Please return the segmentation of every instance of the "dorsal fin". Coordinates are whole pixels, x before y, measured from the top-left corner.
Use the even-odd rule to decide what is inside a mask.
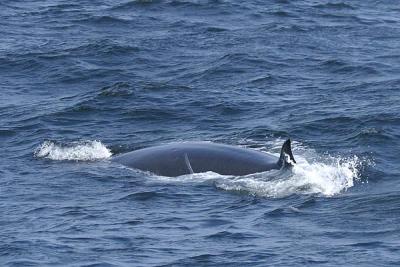
[[[293,155],[291,148],[291,140],[289,139],[285,141],[282,147],[278,164],[280,168],[288,166],[293,166],[294,162],[295,164],[296,162],[294,158]]]

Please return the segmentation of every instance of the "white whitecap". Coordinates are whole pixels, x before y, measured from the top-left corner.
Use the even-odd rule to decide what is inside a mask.
[[[54,142],[50,141],[45,141],[35,150],[34,154],[36,157],[52,159],[53,160],[63,160],[86,161],[91,161],[101,159],[105,159],[111,157],[112,155],[111,151],[103,144],[99,141],[95,140],[93,141],[87,140],[89,141],[80,141],[74,142],[67,144],[58,144]]]

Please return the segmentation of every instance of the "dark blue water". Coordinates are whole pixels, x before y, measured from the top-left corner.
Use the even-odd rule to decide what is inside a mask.
[[[129,1],[125,0],[33,1],[2,0],[0,7],[0,266],[301,266],[308,265],[331,266],[400,266],[400,9],[396,1],[230,1]],[[177,141],[205,140],[247,147],[275,154],[287,137],[292,138],[297,164],[290,173],[275,172],[239,177],[229,177],[208,173],[173,178],[159,177],[129,169],[109,161],[113,155],[149,146]]]

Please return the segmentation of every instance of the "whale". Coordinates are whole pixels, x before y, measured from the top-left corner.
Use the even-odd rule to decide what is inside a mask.
[[[263,152],[251,149],[235,146],[210,142],[189,142],[173,143],[149,147],[118,155],[111,160],[128,167],[142,171],[149,172],[159,176],[175,177],[195,173],[213,172],[223,175],[241,176],[273,170],[292,167],[296,162],[293,155],[291,147],[291,140],[287,139],[282,146],[281,152],[279,157]]]

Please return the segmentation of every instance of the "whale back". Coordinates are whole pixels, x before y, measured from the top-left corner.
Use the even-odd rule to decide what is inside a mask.
[[[144,171],[148,171],[158,175],[173,177],[193,173],[198,173],[211,171],[223,175],[233,175],[238,176],[267,171],[273,169],[279,169],[284,166],[289,166],[286,158],[281,155],[281,158],[262,152],[244,148],[208,142],[187,142],[183,143],[176,143],[146,148],[134,151],[115,157],[113,160],[130,167]],[[289,140],[289,148],[286,141],[282,149],[283,155],[291,155],[290,144]]]

